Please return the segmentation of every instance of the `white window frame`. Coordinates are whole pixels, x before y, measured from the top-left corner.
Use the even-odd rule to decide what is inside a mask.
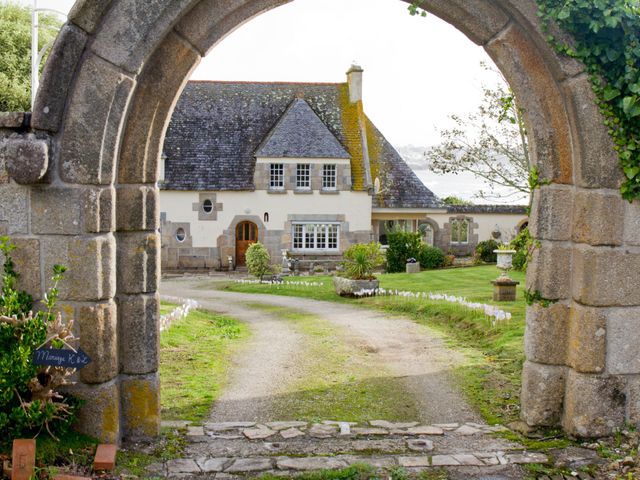
[[[340,248],[340,222],[327,222],[297,221],[292,223],[292,251],[297,252],[339,252]],[[335,248],[329,248],[330,230],[328,227],[335,227],[336,237]],[[324,238],[324,248],[317,248],[318,240],[318,233],[322,230]],[[296,246],[296,230],[301,226],[300,246]],[[307,242],[309,233],[313,234],[312,247],[308,247]],[[313,231],[309,232],[309,228],[313,226]]]
[[[285,169],[283,163],[269,163],[269,190],[285,190]]]
[[[300,163],[296,165],[296,189],[301,190],[311,190],[311,164],[307,163]]]
[[[333,191],[337,190],[337,164],[324,164],[322,170],[322,190]],[[327,174],[327,170],[331,171],[330,175]],[[328,183],[332,183],[332,186],[327,186]],[[331,182],[326,181],[331,179]]]

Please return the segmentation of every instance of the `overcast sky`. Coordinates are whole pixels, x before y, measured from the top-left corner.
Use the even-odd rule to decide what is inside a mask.
[[[296,0],[290,3],[260,15],[236,30],[215,47],[193,74],[194,79],[272,81],[342,82],[351,63],[356,62],[364,68],[364,110],[393,145],[404,152],[410,144],[415,152],[439,141],[437,129],[448,125],[449,114],[464,114],[475,110],[481,100],[481,85],[495,83],[495,75],[485,71],[479,64],[483,61],[493,65],[486,53],[454,28],[430,14],[426,18],[409,16],[406,2],[398,0]],[[422,180],[440,196],[455,194],[469,199],[481,186],[472,176],[442,177],[420,169],[411,163]],[[38,6],[68,11],[73,0],[38,0]]]

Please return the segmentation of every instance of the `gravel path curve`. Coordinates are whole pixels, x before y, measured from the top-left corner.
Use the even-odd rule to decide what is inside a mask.
[[[196,299],[207,309],[226,313],[248,323],[253,332],[251,345],[239,352],[228,387],[214,407],[213,418],[217,420],[264,420],[263,416],[268,413],[268,396],[277,394],[278,386],[284,385],[296,376],[296,359],[300,354],[301,338],[287,323],[262,312],[250,309],[242,304],[255,302],[286,307],[311,313],[340,327],[345,334],[344,341],[353,348],[366,350],[371,360],[404,381],[407,390],[413,394],[420,408],[421,419],[407,419],[433,423],[464,422],[481,422],[480,417],[457,390],[451,378],[451,369],[465,361],[463,355],[446,347],[442,339],[429,328],[406,318],[388,315],[375,310],[310,299],[263,294],[249,294],[202,288],[202,285],[210,285],[213,279],[204,277],[162,280],[161,293]]]

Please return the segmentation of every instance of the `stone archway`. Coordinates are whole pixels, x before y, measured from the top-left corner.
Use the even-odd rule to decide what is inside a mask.
[[[48,270],[53,262],[67,263],[71,271],[61,294],[64,308],[76,313],[83,347],[96,361],[81,372],[77,393],[88,399],[81,418],[84,431],[107,441],[159,433],[158,332],[159,227],[157,178],[159,154],[172,109],[193,67],[219,40],[248,19],[289,0],[164,0],[150,3],[145,0],[78,0],[57,40],[45,69],[30,124],[26,125],[19,116],[4,119],[5,152],[20,152],[25,162],[6,164],[12,177],[26,186],[9,183],[0,175],[0,195],[12,200],[11,215],[1,227],[34,255],[24,257],[21,270],[33,272],[22,282],[37,298],[47,283],[39,272]],[[422,7],[449,22],[486,49],[511,84],[526,111],[532,157],[543,178],[552,182],[535,191],[531,221],[532,234],[540,241],[528,273],[527,287],[556,302],[550,308],[532,307],[528,310],[522,403],[524,420],[531,425],[561,425],[570,433],[585,436],[606,434],[627,421],[640,423],[640,357],[633,346],[639,343],[640,293],[640,206],[623,203],[617,190],[621,180],[619,164],[582,64],[557,56],[547,43],[537,17],[535,0],[423,0]]]

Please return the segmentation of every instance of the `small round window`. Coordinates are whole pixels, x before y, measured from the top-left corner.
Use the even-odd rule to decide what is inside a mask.
[[[185,230],[182,228],[178,228],[176,231],[175,237],[178,242],[182,242],[185,240],[186,236]]]
[[[208,214],[212,212],[213,210],[213,204],[211,200],[210,199],[206,199],[205,201],[204,199],[203,205],[202,207],[204,212]]]

